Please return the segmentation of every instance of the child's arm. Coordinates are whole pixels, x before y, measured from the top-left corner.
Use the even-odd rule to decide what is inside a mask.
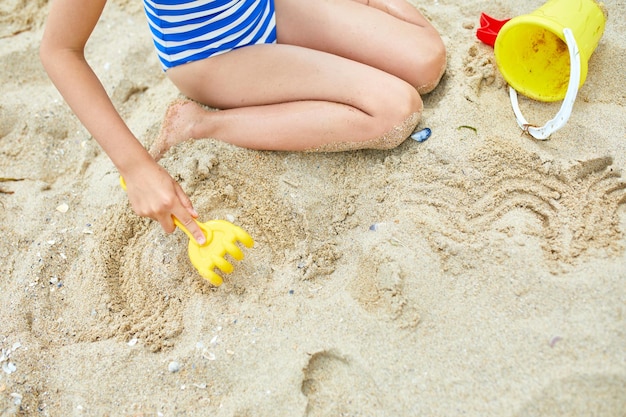
[[[197,216],[189,199],[180,187],[163,168],[158,165],[132,133],[118,114],[104,88],[84,57],[84,47],[92,32],[103,10],[106,0],[56,0],[52,2],[40,50],[42,62],[51,79],[73,111],[108,155],[126,181],[128,194],[133,209],[139,215],[158,220],[166,232],[172,232],[175,228],[172,215],[177,217],[197,239],[200,243],[204,243],[204,235],[193,220]]]

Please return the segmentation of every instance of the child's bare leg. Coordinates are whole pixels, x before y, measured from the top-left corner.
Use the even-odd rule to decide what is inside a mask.
[[[413,113],[401,124],[392,128],[383,135],[372,139],[360,142],[338,142],[326,144],[318,147],[305,150],[311,152],[336,152],[360,149],[391,149],[397,146],[405,140],[414,130],[421,118],[421,113]]]
[[[417,9],[403,0],[333,0],[321,1],[275,0],[279,42],[328,52],[375,67],[401,78],[417,88],[421,95],[435,88],[444,72],[446,65],[446,52],[442,39],[436,30],[421,14]]]
[[[431,25],[416,8],[405,0],[352,0],[360,3],[375,8],[407,22],[424,27]]]
[[[171,109],[163,131],[175,132],[176,138],[163,136],[153,148],[153,154],[160,154],[169,147],[185,139],[210,137],[247,148],[281,150],[309,150],[341,142],[363,143],[383,136],[422,110],[422,102],[416,90],[401,79],[371,67],[333,55],[300,47],[280,45],[256,45],[170,69],[167,73],[183,94],[197,101],[223,110],[217,111],[206,111],[195,104],[179,105]],[[389,147],[399,144],[388,141]]]
[[[368,139],[368,133],[364,134],[361,140],[350,141],[348,137],[334,141],[326,142],[314,137],[307,140],[299,140],[302,135],[298,135],[289,143],[281,144],[270,141],[260,143],[257,138],[249,133],[242,136],[241,140],[232,140],[228,142],[244,147],[259,149],[290,150],[295,150],[319,152],[333,152],[360,149],[388,149],[393,148],[400,144],[413,132],[421,117],[420,111],[409,115],[406,120],[390,129],[379,136]],[[153,143],[150,149],[151,155],[158,161],[166,151],[177,144],[187,140],[211,137],[210,127],[219,123],[224,113],[206,110],[196,103],[190,100],[176,100],[168,108],[159,137]],[[314,105],[313,110],[316,114],[311,115],[311,120],[317,123],[319,117],[324,115],[317,112]],[[250,113],[255,113],[254,108]],[[307,103],[301,106],[306,107]]]

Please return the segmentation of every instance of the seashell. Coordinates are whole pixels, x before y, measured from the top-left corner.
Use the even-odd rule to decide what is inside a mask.
[[[181,370],[181,366],[178,362],[174,361],[173,361],[168,364],[168,371],[172,373],[175,373]]]
[[[69,209],[69,208],[68,204],[64,203],[63,203],[56,207],[56,210],[62,213],[66,213]]]
[[[202,353],[202,357],[205,359],[212,361],[216,360],[216,357],[214,353],[209,351],[205,349]]]
[[[20,394],[15,392],[10,394],[10,397],[14,399],[13,400],[14,405],[20,406],[21,405],[23,396]]]
[[[16,365],[14,363],[10,362],[7,362],[2,364],[2,368],[5,373],[10,374],[14,373],[17,369]]]
[[[421,130],[412,134],[411,137],[413,139],[420,143],[425,141],[431,136],[432,132],[430,128],[425,128]]]

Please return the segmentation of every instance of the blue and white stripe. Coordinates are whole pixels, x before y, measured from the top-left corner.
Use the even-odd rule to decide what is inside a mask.
[[[155,46],[164,70],[182,64],[206,58],[249,45],[276,42],[276,26],[273,0],[144,0],[144,6]]]

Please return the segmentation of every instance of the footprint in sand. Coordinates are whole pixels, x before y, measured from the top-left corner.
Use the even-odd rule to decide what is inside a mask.
[[[390,321],[404,328],[415,328],[420,321],[420,316],[405,285],[410,269],[410,260],[404,264],[403,260],[411,259],[412,254],[408,249],[393,245],[394,239],[383,242],[379,242],[366,250],[360,260],[357,277],[350,285],[350,291],[354,299],[372,316],[381,317],[385,320]]]
[[[304,370],[304,379],[302,383],[301,390],[308,400],[305,417],[328,416],[356,416],[363,415],[384,416],[387,409],[380,396],[380,389],[364,369],[356,364],[350,359],[343,356],[335,351],[329,350],[313,354]]]

